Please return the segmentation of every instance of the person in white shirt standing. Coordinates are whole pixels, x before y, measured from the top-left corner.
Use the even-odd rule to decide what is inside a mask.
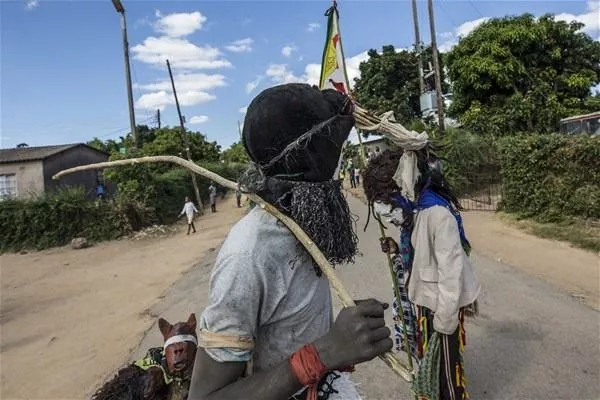
[[[198,213],[198,211],[195,206],[193,202],[186,195],[185,199],[185,203],[183,208],[179,216],[180,217],[185,213],[187,217],[188,227],[187,235],[191,234],[190,233],[190,229],[192,229],[194,234],[196,231],[193,220],[194,218],[194,213]]]

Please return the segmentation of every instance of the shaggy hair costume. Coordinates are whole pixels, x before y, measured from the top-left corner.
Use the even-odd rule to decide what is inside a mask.
[[[242,140],[254,165],[241,177],[241,185],[246,191],[256,193],[291,218],[307,233],[332,264],[352,262],[357,251],[357,238],[353,228],[354,223],[346,201],[341,190],[341,182],[332,180],[339,163],[343,146],[354,123],[352,115],[352,104],[347,96],[333,90],[323,90],[304,84],[287,84],[268,89],[259,94],[249,105],[244,123]]]

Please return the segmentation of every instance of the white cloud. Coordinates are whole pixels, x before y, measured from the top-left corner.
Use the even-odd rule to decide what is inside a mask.
[[[148,110],[155,110],[157,109],[164,110],[167,105],[171,105],[175,103],[173,93],[165,90],[153,92],[144,94],[138,98],[135,104],[136,108]],[[202,91],[184,91],[180,93],[178,91],[178,98],[181,106],[191,106],[208,102],[216,99],[216,96]]]
[[[156,14],[157,20],[154,26],[157,31],[170,37],[181,37],[186,36],[202,28],[202,26],[208,19],[198,11],[190,13],[175,13],[163,16],[157,9]]]
[[[246,26],[250,24],[253,20],[250,18],[245,18],[242,22],[242,26]]]
[[[293,54],[292,53],[298,50],[298,47],[292,44],[293,45],[287,45],[282,48],[281,52],[285,57],[289,57]]]
[[[178,98],[181,106],[191,106],[206,103],[215,100],[216,96],[205,92],[197,91],[187,91],[180,94],[178,93]]]
[[[210,75],[202,73],[188,73],[186,74],[176,74],[174,77],[175,86],[177,91],[202,91],[216,88],[226,86],[225,77],[224,75],[216,74]],[[163,80],[148,84],[135,84],[133,88],[150,91],[171,90],[172,88],[171,81],[168,79]]]
[[[307,64],[302,75],[298,76],[288,69],[287,64],[271,64],[265,73],[266,76],[270,78],[273,83],[278,84],[297,82],[306,83],[313,85],[318,85],[320,80],[321,66],[322,65],[314,63],[312,64]],[[351,87],[354,87],[354,79],[360,76],[359,66],[361,62],[368,60],[367,50],[352,57],[346,59],[346,68]]]
[[[39,1],[37,0],[25,0],[25,8],[28,10],[32,10],[38,7],[39,5]]]
[[[483,17],[478,19],[470,21],[465,22],[457,27],[453,32],[446,32],[441,35],[445,40],[440,44],[438,46],[438,50],[441,52],[447,52],[451,50],[458,42],[461,37],[464,37],[471,33],[477,27],[491,18],[487,17]]]
[[[351,88],[354,86],[354,79],[360,77],[360,71],[359,67],[361,63],[369,59],[368,53],[369,52],[365,51],[359,54],[352,57],[346,59],[346,68]]]
[[[171,94],[164,91],[160,91],[158,92],[148,93],[141,96],[135,103],[135,107],[139,109],[152,110],[157,109],[164,110],[167,104],[171,104],[173,102]]]
[[[184,39],[165,36],[159,37],[151,37],[145,39],[143,43],[136,45],[131,49],[134,54],[134,58],[145,63],[157,65],[163,67],[166,59],[169,59],[174,69],[214,69],[228,67],[232,66],[230,62],[222,57],[222,53],[216,48],[207,45],[200,47]]]
[[[483,17],[472,21],[468,21],[462,24],[457,28],[456,27],[455,32],[456,36],[460,37],[464,37],[468,35],[469,34],[480,25],[490,19],[489,17]]]
[[[245,114],[247,112],[247,108],[249,107],[245,106],[243,108],[242,106],[239,110],[239,111],[241,114]]]
[[[194,72],[195,70],[224,68],[232,66],[230,62],[224,58],[220,50],[209,45],[197,45],[184,38],[202,28],[208,19],[199,12],[179,13],[164,15],[157,9],[155,12],[156,22],[151,25],[161,36],[149,36],[143,42],[132,47],[132,51],[136,60],[164,69],[167,58],[176,72],[174,79],[180,105],[185,106],[192,106],[216,100],[216,96],[208,91],[219,87],[226,86],[225,76],[220,74],[209,74]],[[148,92],[142,94],[135,103],[136,109],[149,110],[163,109],[175,103],[170,80],[163,79],[152,83],[142,84],[136,84],[134,88]],[[206,116],[195,116],[195,123],[199,123]]]
[[[585,25],[582,29],[582,31],[589,34],[596,33],[600,30],[600,0],[587,0],[587,12],[577,15],[566,13],[562,13],[555,16],[555,19],[568,22],[575,21],[581,22]]]
[[[261,76],[257,76],[255,80],[247,83],[246,86],[246,93],[249,94],[256,89],[262,80],[264,78]]]
[[[305,73],[306,83],[310,84],[311,85],[319,85],[321,69],[321,64],[308,64],[305,68]]]
[[[233,42],[224,48],[232,52],[238,53],[245,52],[251,52],[252,50],[253,39],[251,38],[244,38],[246,39],[241,39]]]
[[[209,120],[208,116],[201,115],[203,116],[192,116],[189,122],[189,124],[194,125],[196,125],[204,123],[208,121]]]
[[[308,32],[314,32],[320,28],[322,26],[318,23],[309,23],[307,29]]]
[[[302,76],[298,76],[294,75],[292,71],[288,70],[287,64],[270,64],[265,73],[267,77],[271,78],[272,82],[279,84],[290,83],[305,82],[306,78]]]

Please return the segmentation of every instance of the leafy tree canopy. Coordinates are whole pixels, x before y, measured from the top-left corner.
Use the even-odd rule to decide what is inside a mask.
[[[249,159],[248,155],[244,146],[241,142],[237,142],[232,144],[229,148],[222,152],[224,162],[241,163],[248,163]]]
[[[356,80],[354,89],[358,102],[363,106],[370,110],[378,113],[393,110],[397,120],[405,124],[421,117],[417,52],[395,49],[393,45],[383,46],[381,53],[374,49],[368,51],[369,59],[359,66],[361,74]],[[431,48],[425,48],[423,52],[423,63],[426,67],[431,61]],[[426,82],[426,90],[433,87],[433,77]],[[448,86],[444,81],[442,92],[447,92]],[[441,67],[443,71],[443,57],[440,57]]]
[[[167,127],[159,129],[149,128],[145,125],[137,126],[138,142],[139,144],[138,155],[146,156],[161,155],[173,155],[187,158],[185,147],[181,135],[179,127]],[[186,131],[189,143],[192,160],[209,162],[218,161],[220,156],[220,146],[215,142],[208,142],[205,135],[201,134],[200,132]],[[130,150],[134,144],[130,134],[125,137],[121,137],[119,141],[113,140],[103,141],[96,137],[88,143],[91,146],[107,152],[118,158],[121,149]]]
[[[481,25],[458,43],[447,56],[448,71],[453,87],[453,103],[449,110],[451,115],[458,117],[463,124],[477,133],[500,135],[512,132],[527,131],[541,133],[556,131],[559,118],[590,111],[593,106],[589,103],[590,87],[600,82],[600,43],[593,41],[587,34],[580,32],[583,23],[556,21],[552,15],[536,18],[528,13],[520,16],[492,19]]]

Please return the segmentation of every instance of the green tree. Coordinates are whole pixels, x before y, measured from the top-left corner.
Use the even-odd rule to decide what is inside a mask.
[[[227,149],[222,153],[224,162],[243,163],[248,163],[249,159],[248,155],[244,146],[241,142],[235,142]]]
[[[421,118],[418,67],[418,58],[416,52],[396,49],[391,45],[383,46],[381,54],[374,49],[368,51],[369,59],[359,66],[361,74],[355,81],[355,94],[359,103],[363,106],[372,111],[379,113],[392,110],[397,120],[405,124]],[[431,60],[431,47],[423,49],[423,64],[428,65]],[[442,70],[443,92],[448,92],[448,84],[444,82],[443,67],[443,57],[439,57]],[[433,88],[433,77],[425,85],[426,90]]]
[[[91,141],[87,143],[90,146],[99,150],[106,152],[110,154],[117,153],[119,152],[119,143],[113,140],[108,140],[104,142],[100,139],[96,137]]]
[[[159,130],[154,130],[147,135],[152,137],[152,140],[144,144],[141,148],[142,154],[147,156],[160,155],[173,155],[187,158],[187,155],[179,127],[171,128],[167,127]],[[205,136],[198,132],[185,131],[189,142],[192,160],[197,161],[201,160],[206,161],[218,161],[220,153],[220,146],[215,142],[208,142]]]
[[[586,101],[590,94],[590,87],[600,82],[600,43],[593,41],[587,34],[580,32],[583,24],[575,22],[569,23],[557,21],[550,14],[537,19],[528,13],[520,16],[493,19],[481,25],[456,45],[446,57],[450,77],[453,87],[453,102],[449,111],[451,115],[457,117],[468,128],[477,133],[500,135],[512,132],[526,131],[544,133],[555,131],[560,118],[590,110],[590,106]]]
[[[369,59],[359,65],[360,77],[356,79],[354,88],[356,97],[360,104],[371,111],[379,113],[391,110],[395,113],[396,118],[405,123],[420,116],[419,103],[419,94],[417,60],[415,54],[404,50],[397,52],[393,45],[384,46],[380,54],[374,48],[368,51]]]

